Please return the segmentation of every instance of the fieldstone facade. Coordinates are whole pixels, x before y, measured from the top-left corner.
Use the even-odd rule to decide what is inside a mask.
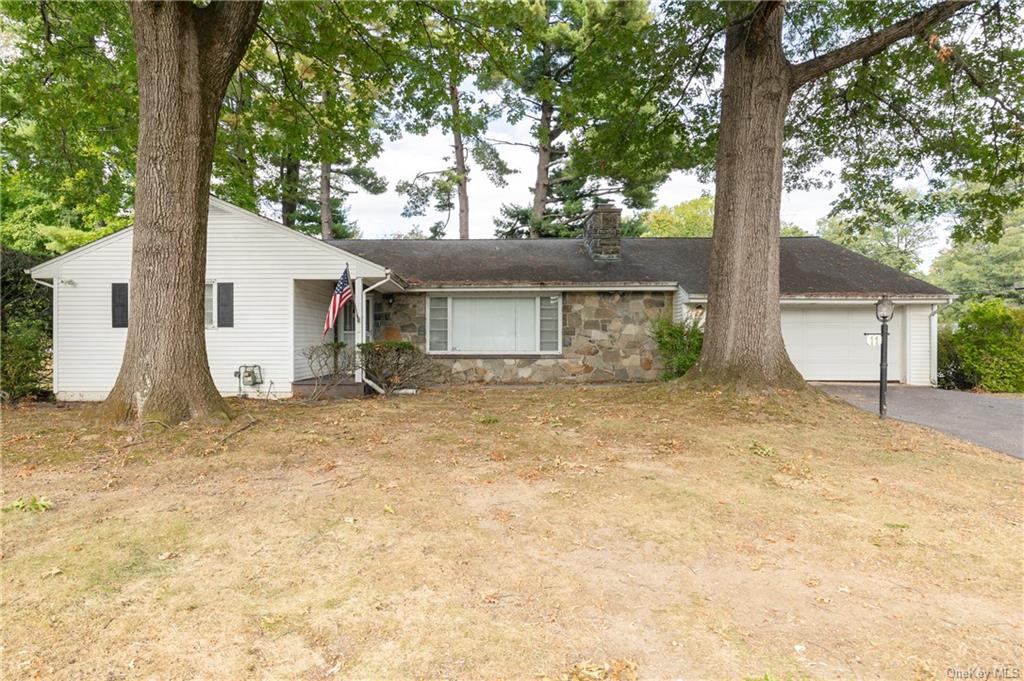
[[[563,296],[562,354],[503,357],[463,355],[435,356],[436,361],[450,368],[450,381],[457,383],[511,383],[653,381],[659,378],[662,368],[650,329],[650,321],[659,315],[671,313],[672,292],[565,292]],[[395,295],[392,304],[379,303],[380,316],[376,323],[376,337],[387,340],[407,340],[426,350],[426,294],[408,293]]]

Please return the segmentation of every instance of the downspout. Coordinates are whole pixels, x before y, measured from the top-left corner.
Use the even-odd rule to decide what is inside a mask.
[[[934,352],[933,357],[934,361],[930,362],[930,382],[933,387],[937,387],[938,383],[937,370],[937,351],[938,334],[937,321],[938,313],[943,309],[953,303],[955,296],[951,296],[944,304],[938,305],[933,304],[929,319],[930,351]]]
[[[388,282],[391,281],[391,269],[385,269],[385,277],[375,284],[363,289],[362,294],[363,299],[361,307],[365,313],[365,304],[366,294]],[[378,385],[363,374],[361,377],[362,382],[369,386],[375,391],[380,394],[385,394],[385,391]],[[361,319],[358,323],[362,325],[365,332],[365,325]],[[355,350],[358,352],[358,348]]]

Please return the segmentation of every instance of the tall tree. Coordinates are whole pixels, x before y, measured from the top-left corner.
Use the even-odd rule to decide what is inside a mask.
[[[818,231],[820,236],[896,269],[909,273],[917,273],[922,261],[922,249],[935,241],[935,233],[931,217],[914,210],[919,194],[915,191],[905,191],[903,198],[907,200],[898,205],[887,203],[876,206],[867,212],[850,214],[841,212],[827,217],[818,222]]]
[[[409,78],[401,88],[409,133],[424,134],[435,125],[451,138],[451,152],[440,165],[417,173],[411,180],[400,181],[395,188],[408,199],[402,215],[409,217],[424,215],[429,208],[449,214],[457,208],[460,239],[469,239],[470,211],[469,183],[472,164],[481,169],[496,186],[506,186],[507,176],[513,172],[485,135],[488,125],[501,111],[481,97],[489,72],[502,69],[510,44],[502,33],[502,25],[495,25],[496,14],[482,3],[444,0],[429,5],[418,6],[421,27],[410,36],[407,58]],[[447,219],[430,229],[443,232]]]
[[[986,178],[987,205],[980,195],[965,197],[958,207],[977,224],[997,220],[999,210],[1020,200],[1019,180],[1022,161],[1018,105],[994,79],[1006,76],[1009,92],[1020,92],[1021,73],[1001,62],[1019,60],[1019,52],[1000,43],[1020,24],[1020,12],[1003,12],[997,2],[989,10],[969,13],[970,2],[817,3],[788,7],[781,2],[725,3],[718,16],[683,2],[670,7],[696,35],[707,35],[708,54],[715,55],[716,35],[725,33],[715,168],[715,213],[709,282],[709,303],[702,354],[690,377],[701,382],[747,386],[803,386],[803,381],[787,356],[782,339],[779,309],[779,209],[784,179],[783,157],[789,155],[791,169],[799,173],[833,155],[849,159],[841,179],[850,190],[839,205],[847,207],[892,195],[891,176],[917,174],[926,160],[940,177]],[[964,64],[984,63],[977,87]],[[988,120],[984,131],[963,115],[968,111]],[[806,176],[790,181],[797,186],[815,181]],[[970,41],[971,29],[980,27],[981,38]]]
[[[135,61],[127,4],[119,3],[69,3],[48,1],[39,3],[3,3],[0,7],[4,47],[0,54],[0,181],[3,187],[3,209],[0,213],[0,232],[5,243],[22,250],[62,252],[129,224],[134,178],[135,147],[137,143]]]
[[[203,305],[210,180],[220,107],[228,84],[247,48],[262,7],[262,3],[214,3],[205,7],[190,3],[130,3],[138,72],[139,126],[132,264],[130,286],[132,306],[122,367],[114,386],[102,407],[107,416],[116,420],[137,419],[173,422],[189,417],[227,415],[227,407],[211,377],[206,354]]]
[[[529,237],[578,233],[590,205],[610,195],[622,195],[628,207],[645,208],[653,205],[654,188],[665,180],[672,167],[652,150],[678,147],[673,125],[646,126],[658,92],[640,87],[644,66],[629,62],[638,61],[648,65],[655,52],[644,47],[654,25],[646,2],[639,0],[620,2],[581,2],[549,0],[531,5],[516,35],[522,56],[498,76],[504,104],[513,122],[522,116],[532,121],[530,143],[499,141],[529,147],[536,155],[530,210]],[[499,233],[510,233],[504,222],[495,224]],[[509,205],[509,213],[523,214],[522,207]]]
[[[1004,297],[1024,306],[1024,208],[1020,208],[1006,217],[1005,230],[1001,238],[994,243],[981,240],[973,240],[952,244],[941,252],[930,267],[928,280],[964,298],[992,296]]]

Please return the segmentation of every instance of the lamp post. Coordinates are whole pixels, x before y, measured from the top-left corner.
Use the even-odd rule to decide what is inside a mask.
[[[887,379],[887,350],[888,322],[892,319],[894,312],[894,303],[886,296],[884,296],[875,303],[876,318],[881,324],[881,347],[880,370],[879,401],[879,417],[884,419],[887,411],[886,397]]]

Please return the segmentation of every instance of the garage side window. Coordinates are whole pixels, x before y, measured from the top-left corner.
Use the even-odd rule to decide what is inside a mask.
[[[218,328],[233,327],[233,282],[207,282],[205,285],[204,298],[205,327],[209,329]]]
[[[111,283],[111,312],[112,328],[127,328],[128,324],[128,283]]]

